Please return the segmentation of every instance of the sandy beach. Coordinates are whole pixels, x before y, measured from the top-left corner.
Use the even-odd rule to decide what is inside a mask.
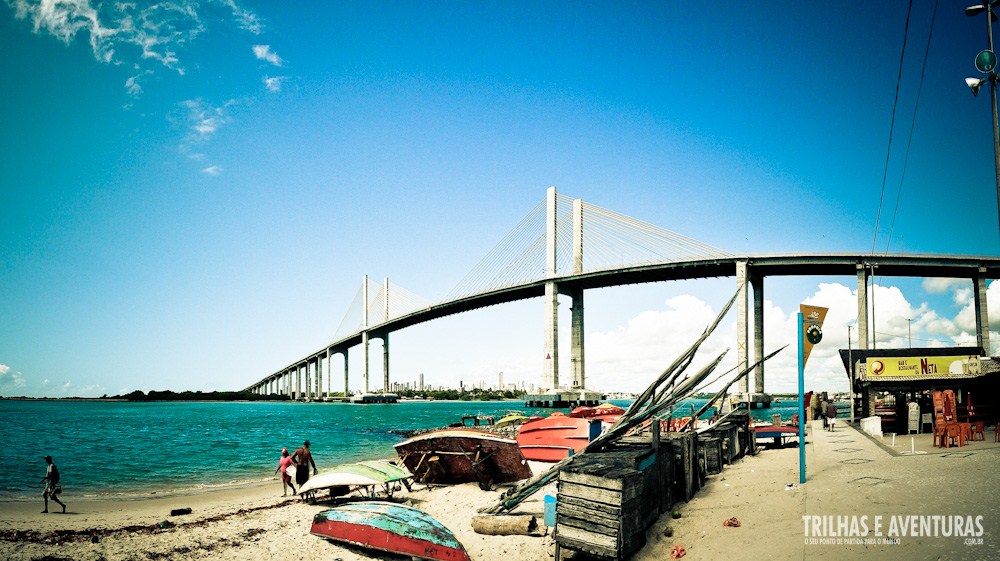
[[[807,483],[799,484],[797,448],[767,450],[727,466],[720,475],[709,476],[707,484],[690,503],[679,503],[680,519],[665,514],[647,531],[647,544],[633,559],[644,561],[668,559],[675,545],[686,548],[685,559],[763,558],[790,559],[993,559],[1000,535],[1000,481],[992,476],[1000,456],[1000,448],[989,431],[986,442],[946,450],[930,447],[930,435],[900,436],[897,441],[873,439],[848,426],[831,433],[813,427],[807,439]],[[68,514],[40,514],[41,503],[4,503],[0,517],[0,558],[21,560],[244,559],[362,560],[394,558],[375,552],[331,543],[307,533],[312,516],[329,504],[308,505],[293,497],[282,497],[280,481],[195,495],[122,502],[76,501],[67,493]],[[499,492],[483,492],[474,484],[428,488],[417,484],[412,492],[397,492],[397,498],[429,513],[453,531],[475,560],[549,560],[554,552],[550,531],[546,536],[485,536],[473,532],[470,521],[478,508],[495,502]],[[981,536],[908,535],[874,541],[874,517],[882,517],[884,535],[893,517],[934,515],[981,517]],[[803,516],[865,516],[870,543],[847,536],[807,536]],[[514,511],[543,518],[543,496],[556,493],[552,484]],[[175,508],[192,508],[191,515],[169,516]],[[736,516],[740,527],[724,526],[722,521]],[[907,454],[912,447],[923,454]]]

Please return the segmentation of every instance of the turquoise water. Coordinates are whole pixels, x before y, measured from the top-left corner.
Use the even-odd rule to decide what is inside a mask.
[[[282,447],[293,450],[308,438],[319,469],[357,460],[394,457],[393,445],[405,438],[389,430],[412,430],[438,427],[460,421],[462,415],[482,414],[500,416],[512,409],[545,416],[553,410],[525,409],[522,402],[405,402],[389,405],[356,405],[337,403],[184,402],[142,403],[82,401],[24,401],[0,400],[0,472],[7,474],[0,482],[0,501],[36,499],[44,486],[38,482],[45,472],[44,455],[51,455],[59,468],[67,498],[138,498],[154,493],[183,492],[271,479]],[[762,420],[779,411],[786,420],[796,410],[795,402],[783,402],[773,409],[753,412]],[[690,414],[690,404],[700,406],[705,400],[691,400],[677,408],[676,415]],[[625,407],[629,402],[614,402]]]

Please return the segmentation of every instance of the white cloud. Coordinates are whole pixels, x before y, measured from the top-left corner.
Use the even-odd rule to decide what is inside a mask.
[[[241,28],[254,34],[260,34],[263,29],[263,25],[258,17],[252,12],[239,7],[234,0],[223,0],[223,4],[231,9],[233,15],[239,23]]]
[[[24,376],[19,372],[12,371],[10,367],[0,363],[0,392],[6,392],[21,388],[23,388],[26,384]]]
[[[586,343],[588,388],[640,392],[657,374],[698,337],[717,312],[707,303],[693,296],[679,296],[666,301],[666,309],[638,313],[624,325],[588,336]],[[924,303],[913,304],[898,287],[876,285],[869,293],[869,335],[877,334],[876,348],[933,347],[972,346],[976,344],[975,323],[971,301],[952,318],[944,317]],[[822,283],[802,303],[827,307],[829,311],[824,323],[822,342],[813,348],[805,372],[807,389],[846,391],[849,383],[838,350],[848,348],[848,332],[851,348],[858,348],[857,291],[840,283]],[[765,354],[788,344],[786,349],[765,364],[765,392],[794,392],[797,387],[797,309],[784,310],[765,298],[764,306]],[[701,349],[691,371],[728,346],[731,350],[717,372],[722,372],[735,365],[737,352],[734,309]],[[963,290],[963,283],[928,284],[932,294],[941,286],[953,291]],[[989,285],[988,300],[1000,303],[1000,282]],[[749,360],[754,361],[752,322],[750,327]],[[992,310],[1000,308],[998,304],[991,308],[991,325],[1000,326],[1000,317],[993,318]],[[709,388],[717,390],[731,375]],[[994,348],[1000,343],[1000,336],[993,334]]]
[[[925,278],[922,283],[923,289],[930,294],[944,294],[953,290],[957,287],[961,287],[966,285],[970,282],[966,279],[946,278]]]
[[[275,66],[279,67],[283,65],[283,61],[279,55],[271,50],[269,45],[254,45],[252,49],[255,55],[259,60],[263,60]]]
[[[204,2],[185,0],[157,3],[109,2],[93,2],[89,0],[6,0],[15,7],[15,18],[30,21],[35,33],[51,35],[69,45],[79,34],[87,36],[96,59],[101,62],[120,64],[137,55],[140,62],[150,60],[184,75],[178,53],[206,31],[206,21],[232,19],[238,27],[257,35],[263,29],[259,18],[251,11],[242,8],[233,0],[219,0]]]
[[[219,166],[214,165],[203,169],[202,172],[208,175],[214,176],[218,176],[223,172],[223,168]]]
[[[611,331],[594,333],[586,340],[587,366],[587,387],[630,391],[641,391],[677,356],[691,345],[713,320],[718,311],[696,297],[687,294],[667,299],[665,310],[645,311],[632,318],[627,324]],[[704,343],[691,369],[699,368],[728,346],[722,336],[713,335]],[[717,334],[733,332],[734,328],[723,323],[717,330]],[[727,357],[730,363],[735,364],[734,348]]]
[[[265,76],[263,82],[267,90],[274,92],[279,92],[281,89],[281,84],[287,78],[282,76],[275,77],[271,77]]]
[[[221,127],[228,123],[229,119],[225,112],[226,107],[232,104],[232,100],[220,107],[216,107],[200,99],[185,100],[181,105],[187,110],[187,120],[189,133],[182,145],[182,150],[186,151],[193,145],[205,142],[211,138]]]

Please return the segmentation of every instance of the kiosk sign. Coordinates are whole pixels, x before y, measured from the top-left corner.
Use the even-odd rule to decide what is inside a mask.
[[[870,380],[882,380],[903,379],[908,380],[929,379],[966,378],[981,376],[979,357],[967,355],[943,356],[879,357],[869,357],[866,361],[866,373],[863,379]]]

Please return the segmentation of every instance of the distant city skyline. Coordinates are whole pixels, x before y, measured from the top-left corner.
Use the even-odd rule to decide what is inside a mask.
[[[895,2],[872,4],[743,3],[712,10],[686,3],[462,3],[419,5],[385,2],[268,5],[226,0],[127,3],[0,1],[0,94],[5,135],[0,136],[0,396],[95,396],[142,390],[237,390],[324,346],[335,335],[364,277],[386,278],[431,302],[440,301],[554,185],[560,192],[736,253],[834,252],[999,255],[1000,251],[989,95],[972,96],[964,78],[978,76],[972,60],[987,45],[982,23],[954,5]],[[587,385],[605,391],[640,391],[699,334],[736,288],[734,279],[704,279],[594,290],[586,294]],[[402,330],[392,338],[391,379],[452,386],[480,379],[542,384],[542,303],[528,300],[454,316]],[[975,342],[971,282],[953,279],[877,279],[873,290],[878,346],[957,346]],[[846,347],[856,312],[856,278],[803,277],[766,283],[765,321],[768,346],[792,342],[794,314],[802,302],[830,307],[824,341],[813,353],[806,375],[809,388],[842,392],[848,384],[835,349]],[[766,391],[787,392],[795,389],[795,354],[785,351],[767,365]],[[721,369],[735,366],[735,325],[731,314],[704,347],[697,364],[730,347]],[[993,354],[1000,350],[1000,283],[988,289]],[[351,351],[351,388],[361,388],[359,353]],[[375,358],[371,378],[381,381],[381,360]]]

